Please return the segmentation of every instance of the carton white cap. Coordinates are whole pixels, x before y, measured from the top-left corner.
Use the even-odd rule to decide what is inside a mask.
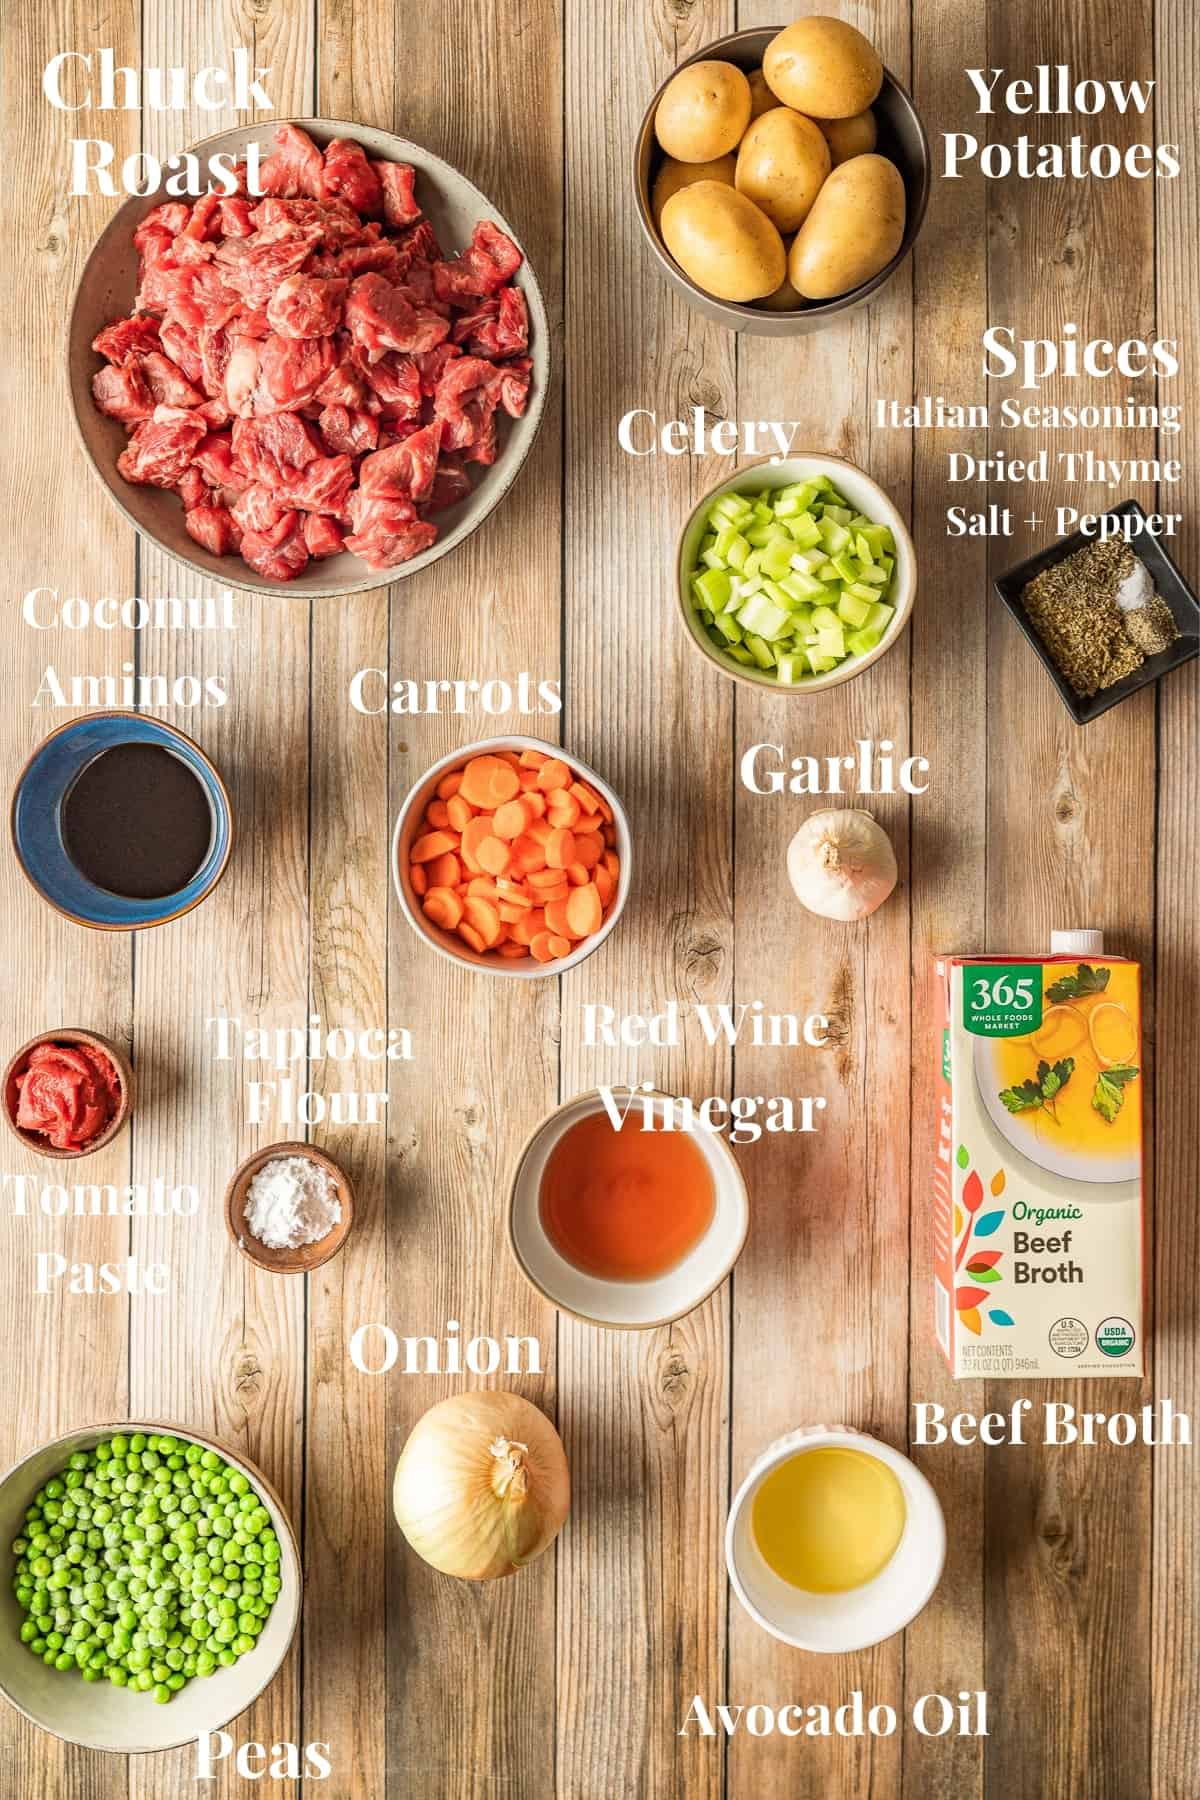
[[[1104,935],[1102,931],[1093,929],[1052,930],[1051,937],[1051,954],[1076,956],[1099,955],[1104,954]]]

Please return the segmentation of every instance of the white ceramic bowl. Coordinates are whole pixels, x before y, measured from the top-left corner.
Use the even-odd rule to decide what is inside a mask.
[[[517,1262],[530,1284],[558,1309],[591,1324],[617,1329],[646,1329],[670,1323],[693,1310],[723,1283],[736,1263],[747,1237],[749,1218],[747,1190],[737,1161],[723,1136],[696,1129],[691,1136],[704,1155],[713,1179],[715,1195],[714,1218],[702,1239],[681,1262],[661,1276],[643,1281],[610,1281],[585,1274],[561,1256],[548,1239],[540,1218],[539,1192],[548,1157],[567,1130],[585,1116],[605,1110],[600,1093],[596,1090],[580,1095],[557,1109],[536,1129],[522,1152],[509,1196],[509,1240]],[[641,1130],[641,1108],[634,1103],[623,1130]],[[624,1100],[625,1090],[617,1090],[617,1103]]]
[[[586,959],[608,938],[620,917],[629,894],[631,875],[631,841],[627,817],[620,801],[608,784],[579,758],[561,746],[531,737],[508,735],[469,744],[444,756],[411,788],[402,805],[393,833],[391,856],[393,881],[403,915],[416,933],[442,955],[459,964],[496,976],[532,979],[557,976]],[[598,931],[580,942],[567,957],[545,964],[532,957],[507,959],[475,953],[461,938],[430,923],[411,884],[407,855],[419,832],[420,823],[441,779],[476,756],[506,750],[521,752],[528,749],[561,758],[606,801],[613,813],[620,869],[615,905]]]
[[[857,677],[891,649],[909,623],[917,582],[915,550],[906,523],[888,495],[870,476],[850,461],[818,453],[803,453],[773,462],[766,460],[745,466],[707,492],[692,511],[680,537],[677,559],[677,599],[690,644],[709,662],[746,685],[786,695],[802,696],[832,688]],[[878,646],[863,655],[849,657],[834,669],[793,684],[781,684],[765,671],[743,665],[714,647],[691,607],[690,581],[709,508],[716,499],[729,492],[752,495],[821,476],[826,475],[855,507],[877,524],[889,526],[895,539],[895,567],[887,601],[896,612]]]
[[[75,422],[86,455],[120,512],[153,542],[200,576],[241,590],[304,597],[339,596],[376,589],[421,571],[470,536],[508,493],[532,447],[542,416],[551,376],[549,329],[538,281],[527,255],[514,279],[527,302],[533,374],[526,413],[520,420],[499,420],[500,449],[495,465],[473,471],[471,493],[436,516],[440,534],[429,550],[394,568],[374,572],[350,552],[310,563],[294,581],[279,581],[257,574],[236,555],[216,557],[189,536],[178,496],[155,487],[124,482],[115,463],[127,440],[122,426],[95,409],[90,383],[102,360],[89,348],[98,331],[116,317],[130,313],[137,284],[137,257],[132,235],[147,213],[169,196],[162,185],[152,194],[127,199],[115,212],[87,257],[74,298],[68,330],[68,372]],[[343,119],[293,119],[320,147],[339,137],[359,142],[372,159],[407,163],[417,170],[417,198],[447,254],[455,254],[469,243],[476,221],[490,219],[525,251],[521,236],[478,188],[448,163],[421,146],[381,128]],[[221,131],[191,148],[203,163],[216,152],[241,155],[252,141],[260,144],[264,158],[271,152],[277,126],[286,121],[274,119]]]
[[[777,1638],[796,1647],[822,1653],[843,1653],[867,1648],[901,1631],[926,1605],[940,1580],[945,1554],[945,1528],[941,1506],[930,1483],[908,1458],[877,1439],[845,1426],[802,1428],[774,1442],[753,1464],[731,1505],[725,1540],[727,1571],[737,1597],[756,1623]],[[881,1460],[898,1479],[904,1495],[907,1519],[899,1544],[887,1565],[874,1580],[841,1594],[808,1593],[783,1580],[768,1566],[754,1542],[751,1520],[753,1498],[768,1474],[797,1453],[830,1446],[855,1449]]]
[[[282,1503],[259,1469],[223,1443],[170,1423],[118,1422],[81,1428],[44,1445],[11,1468],[0,1483],[0,1693],[35,1725],[83,1748],[123,1753],[158,1752],[193,1742],[201,1733],[219,1730],[250,1706],[276,1675],[287,1653],[300,1618],[302,1574],[297,1542]],[[254,1650],[208,1677],[193,1677],[168,1705],[157,1705],[151,1694],[113,1686],[107,1679],[86,1684],[76,1671],[56,1671],[31,1654],[18,1637],[23,1616],[11,1588],[12,1557],[8,1547],[20,1533],[26,1511],[38,1490],[66,1466],[71,1455],[115,1434],[140,1432],[164,1434],[214,1450],[251,1482],[267,1510],[279,1540],[281,1589]]]

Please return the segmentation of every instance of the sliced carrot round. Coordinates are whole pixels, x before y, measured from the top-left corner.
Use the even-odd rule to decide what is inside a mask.
[[[481,866],[486,872],[495,876],[506,873],[511,863],[511,851],[509,845],[493,834],[481,840],[476,850],[476,856]]]
[[[544,847],[528,832],[515,840],[512,849],[513,865],[527,875],[543,869],[546,861]]]
[[[498,954],[502,957],[510,959],[527,958],[530,952],[528,946],[520,941],[511,940],[498,946]]]
[[[495,805],[491,798],[493,779],[498,779],[501,773],[511,776],[515,773],[498,757],[486,754],[471,759],[464,767],[459,791],[462,797],[477,809]]]
[[[447,804],[438,798],[428,806],[425,817],[427,825],[432,829],[445,829],[450,824]]]
[[[436,887],[456,888],[462,877],[461,866],[458,856],[453,852],[447,852],[426,865],[429,885],[431,888]]]
[[[462,900],[452,889],[445,887],[434,887],[429,889],[423,901],[423,910],[432,923],[446,930],[454,930],[463,918],[464,908]]]
[[[498,941],[503,934],[501,929],[502,923],[497,906],[489,899],[477,897],[469,897],[463,905],[467,921],[483,940],[486,947],[490,947]]]
[[[456,852],[460,846],[457,834],[447,830],[435,830],[417,838],[410,853],[410,860],[414,863],[423,863],[450,852]]]
[[[541,870],[532,871],[527,878],[527,882],[530,889],[537,891],[554,888],[562,884],[564,879],[561,869],[547,867]]]
[[[439,799],[447,801],[457,793],[461,784],[461,771],[453,771],[441,779],[436,790]]]
[[[599,832],[576,830],[575,835],[575,844],[576,860],[586,868],[593,869],[600,862],[603,854],[603,840]]]
[[[481,814],[472,818],[462,834],[461,843],[461,854],[468,870],[472,873],[478,873],[482,870],[478,860],[478,849],[484,840],[492,835],[490,818]]]
[[[466,921],[460,923],[457,929],[459,934],[468,945],[479,954],[485,953],[487,946],[483,939],[475,929]]]
[[[571,942],[565,937],[554,935],[550,938],[549,948],[555,958],[561,958],[570,954],[572,947]]]
[[[567,922],[572,936],[580,938],[585,937],[596,931],[602,922],[603,909],[598,891],[593,883],[572,890],[566,902]]]
[[[527,749],[520,753],[518,760],[522,766],[537,771],[551,759],[547,754],[535,750]]]
[[[460,793],[455,793],[447,803],[447,813],[450,826],[457,831],[462,832],[473,817],[473,809]]]
[[[520,799],[504,803],[497,809],[493,819],[493,830],[496,836],[507,841],[515,840],[525,830],[531,816]]]
[[[566,872],[569,884],[574,887],[586,885],[591,878],[591,872],[580,862],[576,861],[568,865]]]
[[[552,946],[556,940],[549,931],[542,931],[532,938],[530,947],[533,955],[539,962],[545,963],[555,960],[555,952]]]
[[[616,893],[616,884],[612,876],[604,865],[600,864],[592,872],[592,878],[597,888],[603,906],[606,906]]]
[[[555,869],[564,869],[575,860],[575,838],[569,829],[559,829],[551,832],[545,846],[546,861],[549,867]]]
[[[549,803],[547,817],[554,829],[573,828],[582,815],[577,802],[569,795],[556,794]]]
[[[538,787],[545,792],[568,789],[573,777],[568,765],[558,758],[550,758],[538,770]]]
[[[414,891],[418,896],[422,896],[426,893],[428,886],[428,878],[424,867],[420,865],[410,867],[410,880]]]

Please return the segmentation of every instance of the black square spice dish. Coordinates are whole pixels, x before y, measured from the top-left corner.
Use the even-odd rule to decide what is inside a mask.
[[[1200,654],[1200,599],[1157,539],[1144,529],[1145,512],[1136,500],[1127,500],[1102,516],[1123,531],[1125,519],[1143,522],[1140,530],[1135,527],[1129,541],[1132,554],[1148,574],[1152,596],[1145,608],[1125,614],[1129,639],[1129,672],[1088,694],[1080,693],[1062,666],[1071,646],[1072,616],[1067,612],[1056,656],[1047,637],[1054,635],[1044,619],[1035,622],[1027,595],[1031,585],[1050,610],[1058,587],[1067,583],[1065,570],[1061,582],[1037,580],[1048,572],[1059,571],[1085,550],[1089,557],[1071,566],[1080,570],[1087,561],[1095,571],[1110,573],[1112,561],[1098,534],[1073,533],[997,577],[993,585],[1043,664],[1076,723],[1084,725]],[[1088,632],[1082,641],[1089,657],[1094,657],[1101,634]],[[1136,564],[1124,576],[1127,593],[1138,583]],[[1109,537],[1107,545],[1124,548],[1124,536]],[[1077,681],[1087,686],[1088,675],[1077,675]],[[1173,619],[1176,635],[1167,643]]]

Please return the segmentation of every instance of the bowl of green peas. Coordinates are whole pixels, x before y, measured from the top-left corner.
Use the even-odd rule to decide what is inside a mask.
[[[82,1747],[129,1754],[171,1749],[222,1727],[252,1704],[283,1664],[300,1616],[302,1573],[295,1537],[281,1501],[259,1470],[225,1446],[174,1425],[128,1423],[87,1426],[48,1443],[19,1462],[0,1481],[0,1561],[7,1565],[0,1587],[0,1693],[35,1725]]]

